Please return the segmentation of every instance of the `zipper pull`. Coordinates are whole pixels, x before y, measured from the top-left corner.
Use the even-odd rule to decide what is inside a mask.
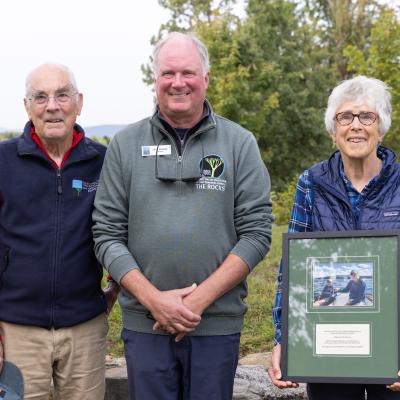
[[[7,267],[9,262],[9,255],[10,249],[6,249],[6,251],[4,255],[4,263],[5,267]]]
[[[178,157],[178,163],[181,163],[182,161],[182,157],[180,154]]]
[[[62,194],[62,183],[61,172],[59,168],[57,171],[57,192],[58,194]]]

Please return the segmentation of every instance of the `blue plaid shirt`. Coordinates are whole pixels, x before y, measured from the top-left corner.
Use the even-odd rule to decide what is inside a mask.
[[[300,175],[296,188],[294,202],[288,227],[288,232],[307,232],[312,231],[312,207],[313,197],[312,186],[309,177],[309,171],[307,170]],[[354,188],[350,180],[345,176],[343,164],[344,163],[340,162],[340,175],[344,182],[349,200],[358,221],[360,213],[359,205],[369,190],[375,183],[380,175],[375,176],[364,188],[361,193]],[[275,327],[275,334],[274,341],[275,345],[281,342],[281,338],[282,282],[282,262],[281,260],[277,282],[277,290],[273,307],[273,320]],[[378,157],[383,159],[384,155],[378,150]]]

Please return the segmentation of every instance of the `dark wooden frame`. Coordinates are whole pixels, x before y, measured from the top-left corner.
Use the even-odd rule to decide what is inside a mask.
[[[336,377],[328,376],[302,376],[288,375],[288,345],[289,339],[288,334],[289,286],[289,276],[290,272],[289,259],[289,241],[295,239],[315,239],[367,237],[397,237],[397,271],[399,271],[397,275],[397,303],[393,305],[397,310],[397,362],[400,363],[400,342],[399,338],[400,334],[400,309],[399,305],[400,301],[400,272],[399,267],[400,253],[400,230],[364,230],[361,231],[314,232],[296,233],[287,233],[283,234],[282,249],[282,268],[283,273],[282,290],[282,343],[281,360],[282,380],[288,380],[296,382],[319,383],[357,383],[380,384],[391,384],[400,380],[399,376],[391,377],[361,378],[357,377],[355,378],[347,376]]]

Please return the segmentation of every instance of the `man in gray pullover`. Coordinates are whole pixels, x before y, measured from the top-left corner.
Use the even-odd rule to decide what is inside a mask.
[[[95,251],[99,260],[122,287],[119,300],[122,309],[124,342],[128,371],[130,399],[184,400],[227,400],[232,398],[233,382],[238,359],[240,335],[247,306],[243,301],[247,294],[245,278],[269,250],[271,239],[271,224],[270,179],[253,135],[240,126],[215,114],[205,97],[209,79],[209,64],[207,48],[196,37],[174,32],[157,44],[153,52],[155,87],[158,102],[154,115],[129,126],[115,136],[108,149],[95,201],[94,224]]]

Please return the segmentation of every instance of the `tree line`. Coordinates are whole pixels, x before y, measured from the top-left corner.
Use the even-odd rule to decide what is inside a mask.
[[[342,80],[357,74],[363,74],[383,80],[392,87],[393,103],[393,125],[383,143],[400,153],[400,24],[396,10],[387,5],[371,0],[248,0],[245,4],[245,17],[238,17],[233,11],[236,0],[159,0],[160,5],[169,10],[171,18],[152,39],[153,44],[168,31],[193,31],[203,40],[209,49],[211,65],[211,78],[207,96],[216,112],[239,123],[254,133],[257,138],[263,158],[270,172],[274,190],[281,191],[304,169],[325,158],[333,151],[332,143],[324,127],[323,118],[328,96],[333,88]],[[145,82],[152,84],[151,61],[142,67]]]
[[[274,191],[281,192],[294,180],[302,170],[327,157],[333,150],[332,143],[324,127],[323,118],[328,96],[332,89],[342,80],[358,74],[362,74],[384,80],[392,89],[393,119],[391,128],[383,143],[400,154],[400,26],[399,15],[394,8],[377,0],[249,0],[245,3],[244,16],[239,17],[232,11],[237,0],[159,0],[159,4],[170,11],[170,19],[151,40],[153,44],[166,33],[173,30],[194,32],[203,40],[209,49],[211,64],[211,77],[207,96],[217,113],[237,122],[253,132],[257,138],[263,158],[270,172]],[[153,80],[150,61],[142,66],[144,81],[151,86]],[[14,136],[14,133],[1,133],[0,140]],[[108,145],[109,139],[93,138]]]

